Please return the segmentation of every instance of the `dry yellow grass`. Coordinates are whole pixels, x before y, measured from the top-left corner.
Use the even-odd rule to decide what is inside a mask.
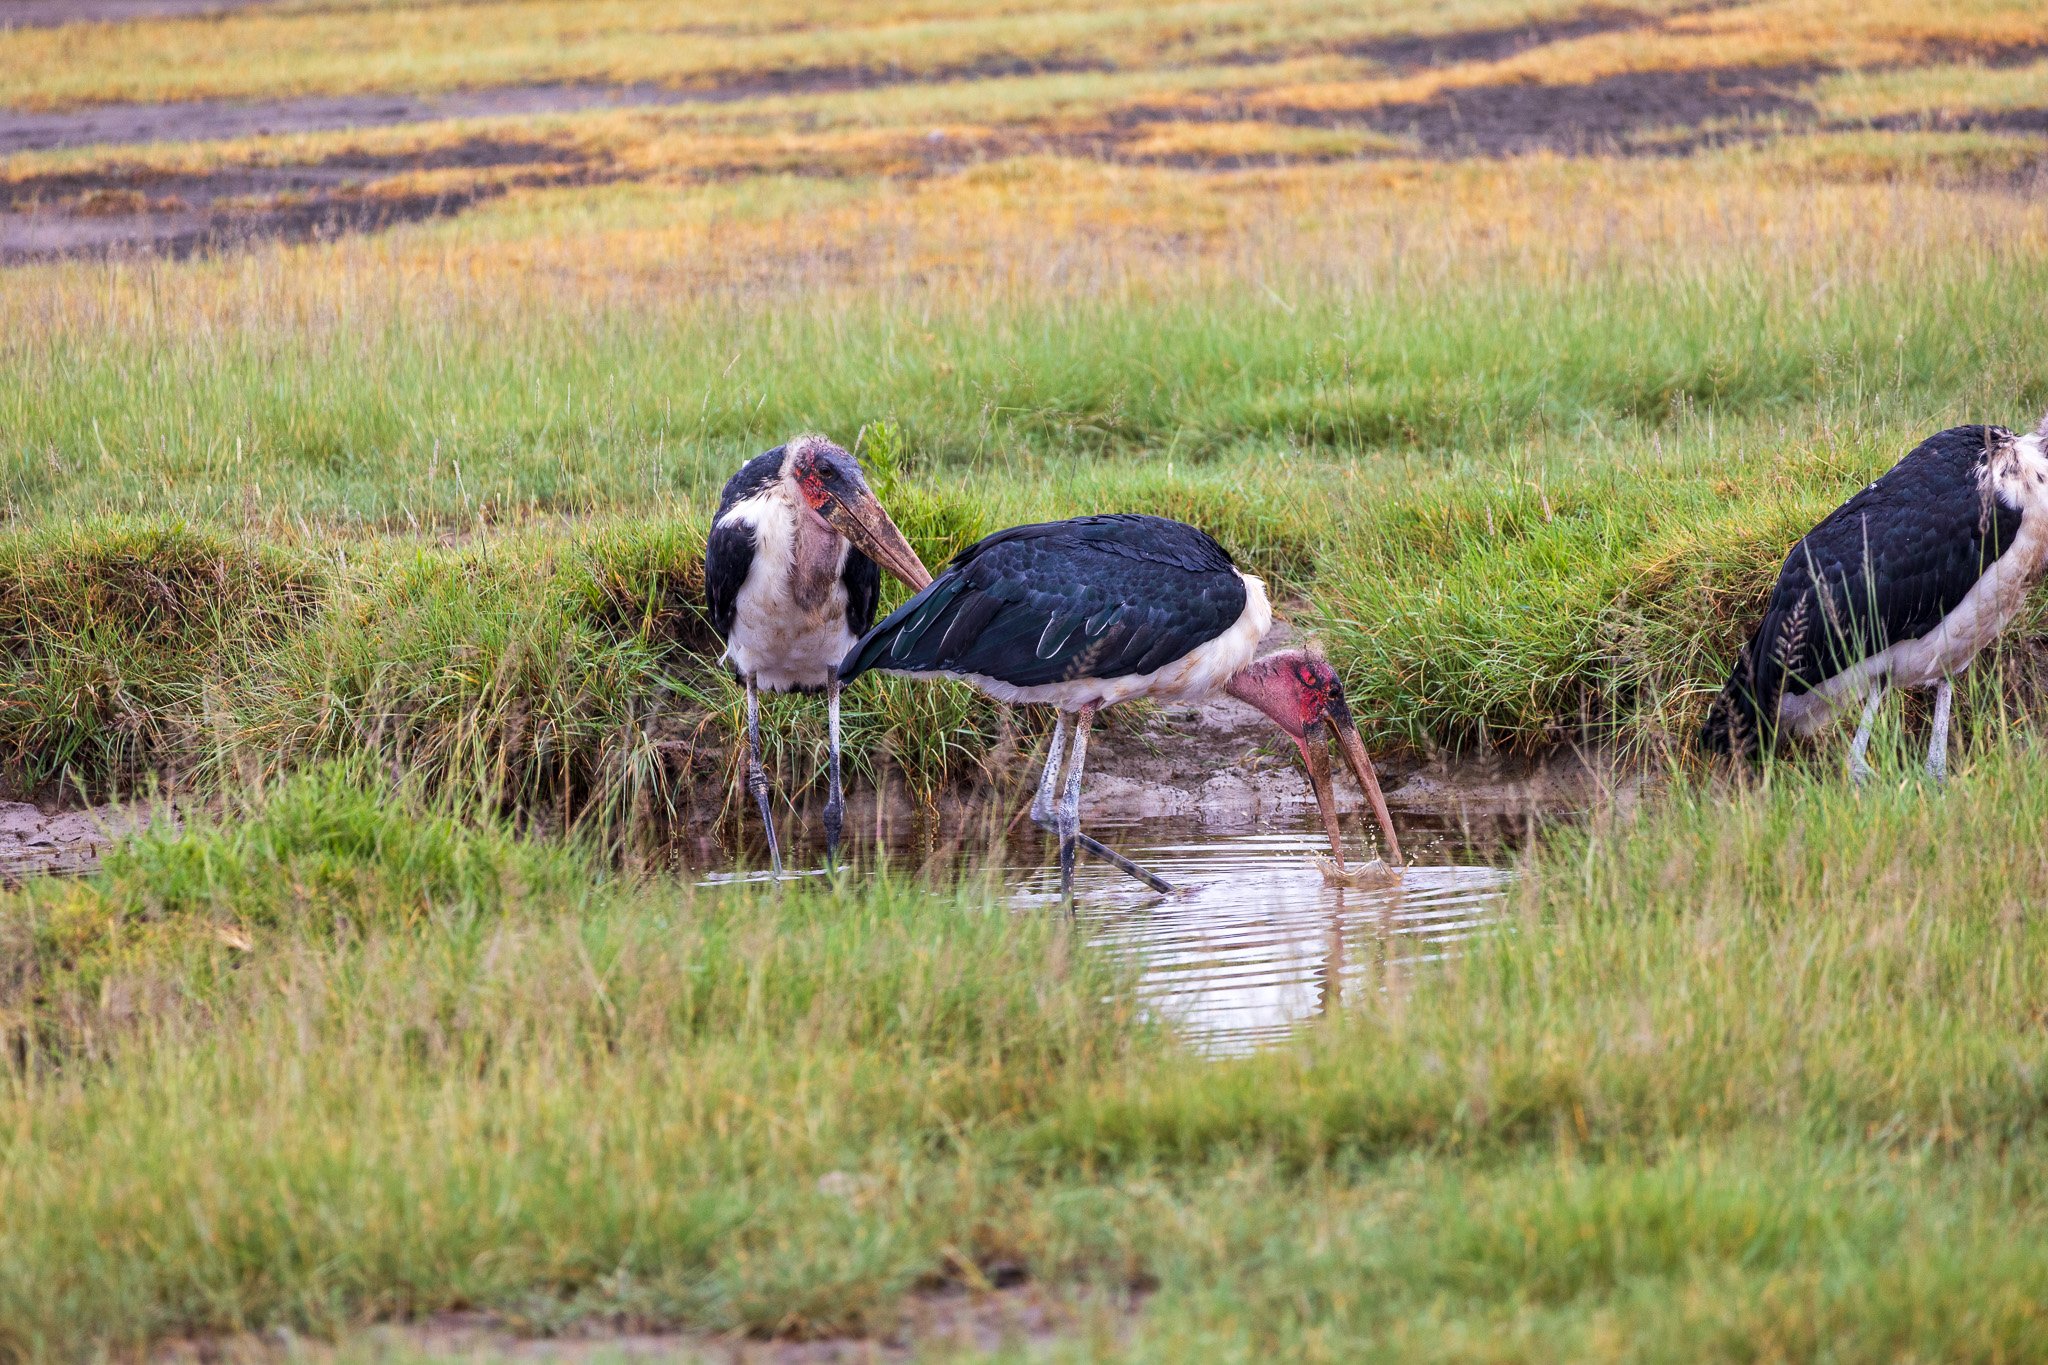
[[[1914,147],[1935,142],[1982,147],[1985,140],[1927,137],[1910,144],[1891,139],[1797,142],[1675,161],[1538,158],[1446,164],[1396,159],[1217,173],[1039,157],[1008,160],[929,179],[863,182],[762,178],[691,188],[642,183],[512,193],[452,221],[162,270],[63,263],[15,269],[0,296],[0,327],[16,339],[107,326],[112,315],[156,316],[206,326],[347,317],[358,327],[385,308],[539,308],[581,299],[662,308],[702,292],[813,295],[828,289],[941,291],[955,305],[1130,289],[1152,293],[1326,272],[1366,280],[1397,267],[1416,276],[1469,282],[1500,277],[1565,280],[1613,270],[1667,274],[1681,263],[1747,259],[1768,270],[1794,260],[1853,276],[1901,270],[1963,250],[2048,251],[2048,224],[2025,198],[1962,194],[1912,178]],[[835,135],[789,146],[791,157],[872,152]],[[640,152],[658,167],[701,147],[650,141]],[[342,134],[305,141],[327,152],[350,144]],[[433,171],[407,182],[425,185],[467,173]]]
[[[0,32],[0,105],[43,109],[111,100],[232,98],[387,90],[425,92],[549,81],[656,82],[685,87],[754,82],[795,73],[893,72],[908,80],[961,71],[1077,65],[1129,73],[1301,56],[1390,34],[1453,32],[1556,19],[1582,8],[1569,0],[1463,0],[1423,11],[1389,0],[1359,6],[1327,0],[1220,0],[1107,7],[1055,0],[1024,6],[783,3],[758,6],[738,18],[720,6],[656,4],[649,0],[523,3],[240,12],[213,19]],[[1571,83],[1615,72],[1693,67],[1819,65],[1866,67],[1921,59],[1930,48],[1986,50],[2048,38],[2048,19],[2028,0],[1982,0],[1954,6],[1925,0],[1768,0],[1725,9],[1673,15],[1653,30],[1592,36],[1404,81],[1375,83],[1351,104],[1425,98],[1439,88],[1507,80]],[[1247,85],[1271,86],[1278,72],[1240,71]],[[1659,0],[1633,8],[1655,15],[1684,7]]]
[[[1358,7],[1329,0],[1223,0],[1107,7],[1062,0],[1022,7],[771,4],[735,25],[722,6],[679,6],[643,0],[460,5],[374,11],[246,12],[204,22],[165,21],[92,29],[25,30],[0,34],[0,103],[39,108],[120,99],[174,99],[385,90],[429,91],[545,80],[660,81],[683,85],[816,68],[884,67],[919,74],[990,60],[1114,63],[1121,66],[1197,62],[1275,47],[1299,52],[1331,42],[1409,30],[1408,6],[1389,0]],[[1568,0],[1462,0],[1436,20],[1445,27],[1485,26],[1565,13],[1577,7]]]

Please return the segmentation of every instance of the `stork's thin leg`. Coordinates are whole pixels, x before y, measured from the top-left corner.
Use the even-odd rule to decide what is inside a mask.
[[[783,874],[779,846],[770,804],[770,789],[760,756],[759,715],[759,697],[755,678],[750,674],[745,681],[747,709],[748,767],[747,781],[749,789],[755,797],[766,832],[773,874],[778,880]]]
[[[1888,689],[1888,682],[1881,679],[1874,687],[1867,701],[1857,730],[1852,740],[1848,755],[1848,773],[1852,782],[1860,785],[1872,776],[1872,771],[1865,757],[1877,712]]]
[[[1063,903],[1071,903],[1073,877],[1079,830],[1079,800],[1088,736],[1095,707],[1083,706],[1074,719],[1074,731],[1064,792],[1057,811],[1057,825],[1059,840],[1060,891]]]
[[[836,866],[843,825],[844,806],[841,779],[841,738],[840,683],[836,677],[828,681],[829,788],[823,815],[827,844],[826,852],[828,865]]]
[[[1052,828],[1055,816],[1055,800],[1064,747],[1068,739],[1069,715],[1061,710],[1057,715],[1055,729],[1051,740],[1043,773],[1030,810],[1030,819],[1042,828]]]
[[[1928,773],[1938,784],[1946,781],[1946,754],[1952,707],[1952,681],[1944,676],[1936,688],[1933,726],[1926,763]]]
[[[1039,787],[1030,811],[1031,819],[1042,828],[1056,831],[1061,828],[1056,799],[1063,747],[1068,741],[1069,715],[1060,711]],[[1169,882],[1077,829],[1072,837],[1079,849],[1115,867],[1160,893],[1171,894],[1175,889]]]

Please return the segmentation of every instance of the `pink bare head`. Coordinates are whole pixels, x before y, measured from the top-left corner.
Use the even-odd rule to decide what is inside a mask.
[[[1229,693],[1255,707],[1295,740],[1305,761],[1338,869],[1344,870],[1344,854],[1331,783],[1327,740],[1332,734],[1374,810],[1393,866],[1401,866],[1399,844],[1374,771],[1355,726],[1340,679],[1327,660],[1304,650],[1289,650],[1258,659],[1233,676],[1227,685]]]

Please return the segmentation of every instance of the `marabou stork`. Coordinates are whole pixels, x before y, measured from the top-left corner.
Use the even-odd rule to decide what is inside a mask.
[[[1240,572],[1222,546],[1197,528],[1155,516],[1114,514],[1015,527],[990,536],[958,554],[940,577],[865,636],[839,667],[842,682],[869,671],[958,677],[1002,702],[1051,704],[1058,712],[1050,753],[1030,812],[1034,821],[1059,833],[1062,898],[1070,898],[1076,848],[1085,847],[1160,890],[1167,884],[1079,832],[1079,796],[1089,729],[1097,710],[1132,698],[1195,699],[1222,689],[1259,709],[1296,741],[1308,768],[1339,871],[1344,853],[1331,787],[1326,728],[1333,733],[1379,821],[1391,862],[1399,866],[1399,846],[1374,771],[1354,726],[1337,676],[1326,662],[1297,650],[1252,660],[1273,616],[1262,580]],[[1064,743],[1072,730],[1063,797],[1055,800]]]
[[[843,817],[840,764],[840,683],[836,666],[875,617],[882,567],[917,591],[931,583],[931,575],[866,484],[855,458],[823,436],[805,435],[748,460],[724,487],[705,549],[705,587],[712,625],[725,644],[723,660],[745,683],[747,708],[748,782],[767,831],[772,870],[779,878],[782,868],[766,775],[760,759],[758,690],[827,692],[831,774],[825,816],[829,858],[836,857]]]
[[[2013,620],[2048,557],[2048,417],[2037,430],[2022,437],[1997,426],[1964,426],[1934,434],[1816,526],[1794,546],[1784,563],[1763,618],[1710,712],[1701,739],[1707,750],[1753,757],[1773,747],[1782,728],[1813,735],[1861,700],[1863,714],[1849,749],[1848,772],[1859,783],[1871,774],[1865,755],[1874,719],[1889,686],[1935,689],[1935,714],[1926,767],[1938,781],[1945,776],[1953,678]]]

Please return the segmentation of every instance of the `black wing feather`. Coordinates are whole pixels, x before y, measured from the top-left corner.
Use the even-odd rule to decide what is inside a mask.
[[[711,624],[721,640],[728,638],[735,622],[738,595],[751,569],[756,543],[753,528],[741,521],[730,524],[715,525],[708,539],[705,557],[705,591]]]
[[[841,578],[847,594],[847,608],[846,617],[849,630],[857,636],[865,632],[873,624],[879,601],[881,576],[879,568],[871,558],[857,548],[849,547]]]
[[[724,485],[713,520],[714,527],[734,505],[757,493],[780,477],[787,454],[787,446],[779,446],[747,460]]]
[[[1010,528],[963,550],[936,581],[863,638],[841,665],[843,679],[877,668],[913,673],[958,672],[991,677],[1021,687],[1092,677],[1118,677],[1152,672],[1229,629],[1245,610],[1246,588],[1227,552],[1198,529],[1163,518],[1120,514]]]
[[[1702,739],[1711,750],[1752,752],[1770,745],[1781,698],[1800,695],[1891,644],[1923,637],[1951,612],[2018,534],[2020,515],[1983,490],[1979,475],[1989,451],[2012,434],[1996,427],[1970,426],[1946,430],[1930,438],[1821,522],[1794,546],[1783,566],[1761,621],[1711,713]]]

